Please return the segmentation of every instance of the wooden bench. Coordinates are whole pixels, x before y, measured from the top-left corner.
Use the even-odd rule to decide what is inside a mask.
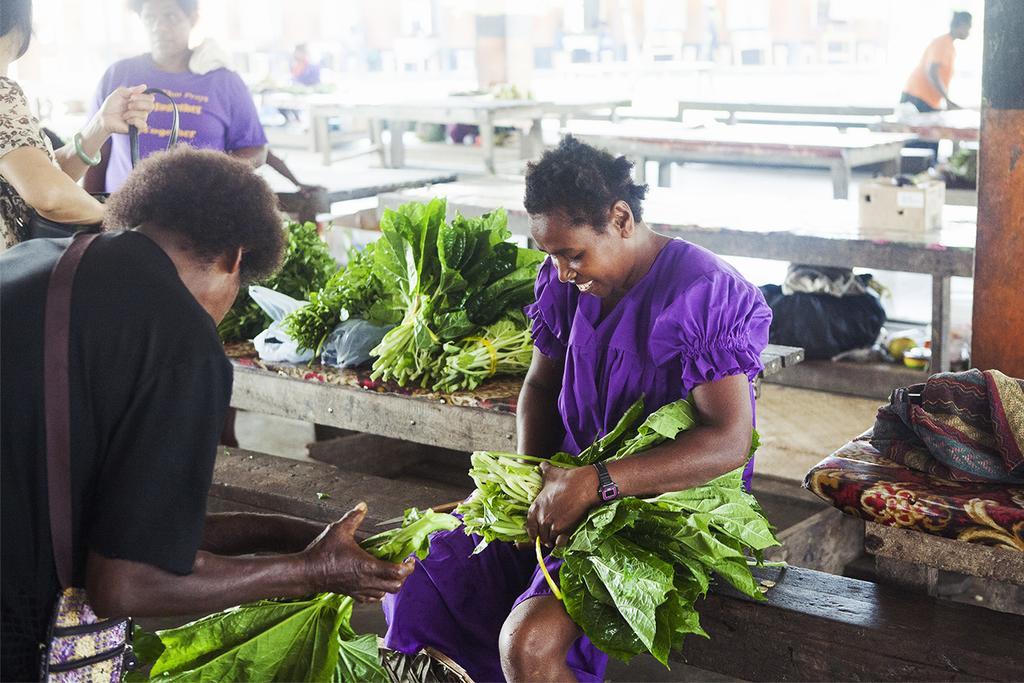
[[[681,662],[748,681],[920,681],[1019,680],[1023,670],[1020,634],[1024,632],[1024,617],[944,601],[892,587],[795,567],[754,569],[757,576],[773,585],[766,591],[767,602],[756,602],[718,583],[700,606],[701,621],[711,640],[689,635],[684,643]]]
[[[477,450],[507,450],[515,448],[516,430],[514,402],[519,392],[521,380],[512,378],[503,379],[500,393],[504,404],[499,410],[482,407],[470,397],[488,392],[486,383],[461,402],[437,393],[418,391],[408,395],[391,391],[374,391],[361,388],[361,379],[356,372],[325,368],[282,364],[263,366],[235,363],[231,406],[239,409],[305,421],[336,428],[390,437],[465,452]],[[803,350],[796,347],[768,346],[762,354],[763,376],[772,376],[803,361]]]
[[[564,131],[583,141],[616,154],[625,155],[636,161],[635,172],[638,182],[645,182],[645,164],[649,160],[660,162],[659,186],[668,187],[670,164],[690,162],[796,166],[831,169],[834,198],[847,198],[853,168],[875,164],[885,164],[884,172],[890,175],[898,174],[901,148],[912,136],[900,134],[865,131],[840,132],[835,130],[746,124],[695,128],[682,123],[623,121],[619,122],[575,122]]]
[[[332,203],[377,196],[384,193],[456,181],[457,175],[453,173],[415,169],[387,169],[369,168],[356,171],[342,171],[321,167],[311,168],[307,167],[291,169],[304,184],[321,186],[322,190],[306,193],[301,192],[280,175],[272,171],[261,171],[261,174],[275,192],[282,211],[299,221],[315,221],[318,214],[329,213]]]
[[[368,512],[361,530],[366,535],[374,534],[376,525],[402,515],[403,510],[409,507],[429,508],[466,497],[471,489],[461,489],[436,483],[419,483],[372,475],[352,470],[341,470],[329,464],[296,460],[239,449],[220,447],[215,466],[208,507],[211,512],[232,511],[267,512],[294,516],[326,523],[336,521],[360,501],[367,502]]]
[[[891,106],[818,105],[808,104],[723,101],[688,100],[677,102],[677,120],[682,121],[686,111],[707,111],[720,112],[726,115],[721,121],[733,125],[740,123],[750,123],[774,125],[811,125],[835,127],[841,129],[852,127],[869,127],[894,110]]]

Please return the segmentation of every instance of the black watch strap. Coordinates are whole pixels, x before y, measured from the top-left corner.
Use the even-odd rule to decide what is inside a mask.
[[[613,482],[605,464],[602,462],[597,462],[592,464],[597,472],[599,479],[599,490],[603,489],[613,484]]]

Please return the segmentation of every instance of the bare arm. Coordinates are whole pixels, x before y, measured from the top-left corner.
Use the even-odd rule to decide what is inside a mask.
[[[55,157],[60,167],[72,180],[77,181],[91,168],[78,155],[73,141],[69,141],[60,148],[55,151]],[[83,151],[90,156],[95,157],[105,145],[110,136],[98,125],[97,116],[81,131]]]
[[[283,515],[248,513],[217,513],[206,515],[201,550],[222,555],[236,555],[267,552],[282,553],[294,553],[302,551],[326,528],[325,524]]]
[[[145,84],[129,88],[119,87],[106,98],[99,109],[81,132],[81,144],[86,156],[95,157],[103,147],[109,152],[108,139],[114,133],[127,133],[130,125],[135,125],[144,133],[147,129],[146,124],[148,116],[154,107],[154,96],[144,94]],[[79,180],[91,167],[79,157],[74,142],[70,141],[54,153],[62,170],[75,181]]]
[[[109,157],[112,147],[112,142],[108,139],[101,148],[101,159],[98,165],[90,167],[86,170],[83,184],[87,192],[94,193],[101,193],[106,192],[106,175],[109,163]]]
[[[959,109],[960,106],[951,101],[947,92],[938,75],[940,64],[936,62],[932,62],[929,66],[927,72],[927,76],[929,81],[939,92],[946,101],[948,109]]]
[[[353,535],[365,516],[366,507],[361,504],[339,521],[327,527],[308,549],[294,554],[262,557],[227,557],[204,551],[198,551],[191,574],[179,576],[144,563],[107,558],[95,552],[89,554],[86,575],[86,588],[94,608],[105,617],[178,615],[210,612],[257,599],[298,597],[322,591],[344,593],[362,601],[379,599],[386,592],[396,593],[413,568],[412,561],[399,565],[375,559],[358,547]]]
[[[523,384],[517,403],[517,427],[518,439],[517,452],[540,457],[549,457],[559,450],[564,434],[564,429],[557,407],[557,401],[562,382],[563,369],[561,364],[549,358],[534,347],[531,364]]]
[[[57,222],[72,224],[96,224],[102,220],[103,207],[59,168],[54,166],[45,152],[37,148],[24,147],[12,151],[0,158],[0,175],[4,176],[26,203],[44,217]]]
[[[249,164],[254,168],[258,168],[267,162],[268,147],[265,145],[254,147],[244,147],[228,151],[228,154],[241,160]]]
[[[619,488],[621,495],[645,497],[692,488],[743,465],[746,461],[751,443],[752,408],[750,404],[749,381],[745,375],[738,375],[695,387],[693,394],[701,424],[666,443],[642,454],[607,464],[608,472]],[[562,469],[543,464],[544,487],[528,513],[527,529],[532,538],[539,537],[547,545],[564,542],[586,512],[600,502],[597,493],[598,477],[593,467]]]

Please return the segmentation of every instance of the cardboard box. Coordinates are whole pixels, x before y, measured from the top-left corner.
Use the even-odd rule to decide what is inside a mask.
[[[942,224],[942,209],[945,199],[945,184],[937,180],[928,180],[913,184],[898,186],[893,178],[880,177],[865,181],[860,185],[859,198],[859,226],[866,228],[879,228],[905,230],[918,230],[939,229]]]

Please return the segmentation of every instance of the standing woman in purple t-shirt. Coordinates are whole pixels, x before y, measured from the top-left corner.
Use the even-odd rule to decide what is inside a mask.
[[[107,95],[120,86],[141,83],[164,90],[175,100],[180,112],[180,141],[198,148],[224,151],[257,167],[266,162],[267,140],[250,93],[242,80],[235,72],[223,67],[197,74],[189,66],[194,52],[189,48],[190,35],[198,19],[198,0],[132,0],[131,5],[140,17],[150,43],[150,53],[117,62],[106,71],[97,89],[92,108],[97,109]],[[103,147],[101,163],[87,171],[85,185],[90,192],[113,192],[119,188],[132,168],[128,135],[116,135]],[[171,127],[170,105],[161,97],[149,119],[149,130],[138,137],[141,158],[166,148]]]
[[[630,161],[568,138],[527,170],[525,203],[535,244],[549,255],[535,282],[536,301],[526,311],[532,322],[534,356],[517,403],[518,452],[546,458],[561,450],[575,455],[613,427],[632,403],[643,396],[646,413],[691,394],[702,424],[644,454],[607,464],[604,473],[593,467],[563,469],[543,467],[544,487],[529,511],[527,526],[530,536],[550,545],[564,542],[589,510],[619,495],[645,497],[691,488],[746,464],[743,478],[749,488],[753,462],[747,462],[753,418],[753,380],[761,370],[760,353],[767,344],[771,313],[760,292],[729,265],[701,247],[656,233],[641,218],[646,187],[632,182]],[[388,646],[407,653],[429,645],[454,658],[476,680],[603,681],[607,658],[578,629],[548,587],[531,550],[496,541],[474,556],[477,541],[459,529],[434,535],[430,555],[418,564],[399,594],[385,598]],[[556,580],[561,561],[549,556],[545,563]]]

